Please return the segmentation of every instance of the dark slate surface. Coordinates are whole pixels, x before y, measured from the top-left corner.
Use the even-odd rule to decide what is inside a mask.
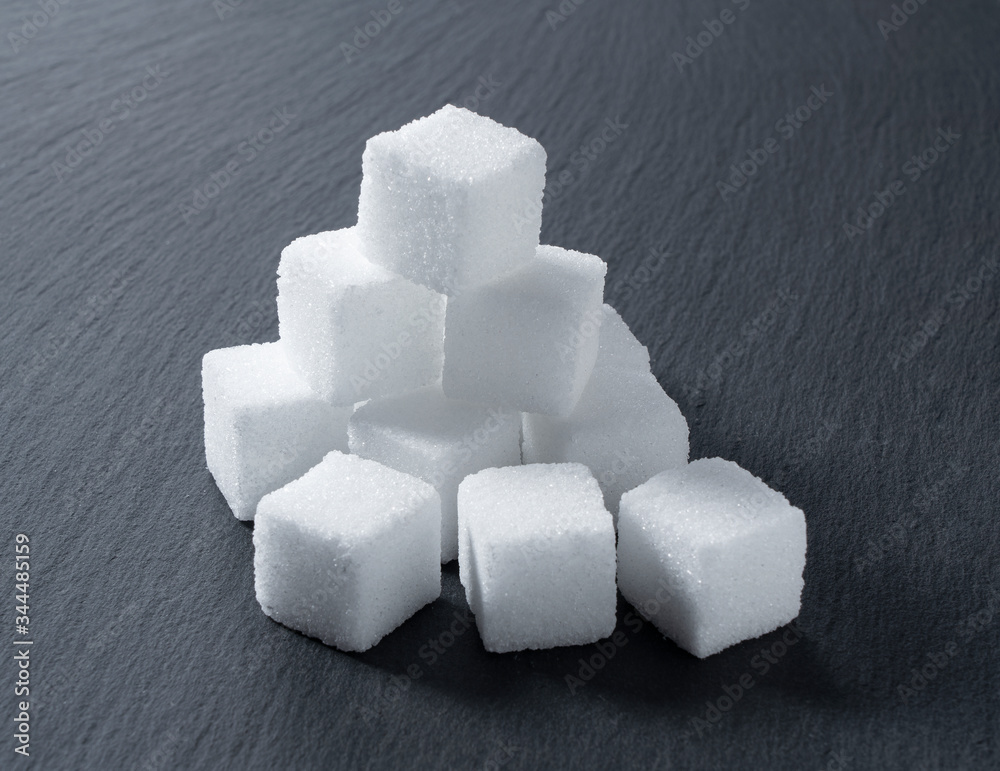
[[[85,769],[346,768],[990,768],[998,762],[998,435],[998,165],[1000,9],[996,2],[927,0],[893,30],[890,3],[588,1],[559,20],[556,1],[511,4],[404,0],[389,25],[349,62],[340,45],[387,3],[265,2],[78,0],[61,6],[17,0],[0,12],[0,201],[0,362],[0,504],[3,538],[3,768]],[[252,596],[252,530],[234,520],[204,467],[199,362],[207,349],[275,338],[274,278],[279,250],[296,236],[354,223],[364,140],[448,103],[466,103],[540,140],[550,154],[543,240],[599,254],[609,262],[608,296],[652,353],[655,373],[691,423],[692,457],[729,457],[776,486],[807,513],[809,553],[800,623],[699,662],[619,610],[625,645],[580,689],[566,684],[597,647],[490,656],[460,620],[466,612],[454,566],[445,572],[442,597],[365,655],[344,655],[268,621]],[[31,760],[14,756],[14,533],[31,536]],[[182,209],[233,159],[240,173],[201,211],[185,217]],[[240,145],[276,111],[286,110],[288,126],[257,154]],[[726,10],[719,36],[687,65],[673,57]],[[745,185],[719,191],[756,147],[772,150]],[[844,231],[888,187],[895,199],[862,233]],[[959,135],[925,171],[910,161],[935,143],[940,129]],[[601,152],[578,153],[610,120],[626,125]],[[825,96],[802,124],[785,120],[815,88]],[[112,130],[83,158],[69,151],[103,124]],[[741,679],[753,685],[731,706],[724,698]]]

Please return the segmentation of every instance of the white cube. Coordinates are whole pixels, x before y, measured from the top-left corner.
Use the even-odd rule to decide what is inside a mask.
[[[806,526],[803,512],[763,482],[734,463],[717,458],[697,460],[684,467],[665,471],[622,497],[618,523],[618,583],[624,597],[668,637],[695,656],[706,657],[743,640],[757,637],[790,622],[799,614],[806,549]]]
[[[546,154],[538,142],[476,113],[448,105],[431,115],[368,140],[364,153],[358,225],[371,260],[420,284],[450,295],[466,286],[488,282],[530,260],[538,243]]]
[[[457,492],[460,481],[470,474],[485,468],[520,464],[520,413],[447,399],[438,387],[429,387],[401,396],[369,401],[358,407],[350,421],[348,430],[350,452],[372,459],[426,481],[438,491],[442,504],[441,555],[442,564],[458,557],[457,518]]]
[[[278,274],[278,299],[279,333],[294,366],[320,396],[333,404],[348,405],[370,398],[401,393],[440,381],[443,350],[444,297],[395,275],[367,260],[355,227],[299,238],[282,251]]]
[[[260,497],[302,475],[330,450],[347,450],[347,424],[352,408],[334,408],[318,397],[292,368],[281,343],[265,343],[214,350],[204,355],[202,365],[205,449],[208,467],[235,516],[242,520],[252,520]]]
[[[264,612],[274,620],[345,651],[365,651],[440,594],[440,501],[435,489],[420,480],[370,460],[334,452],[299,479],[264,497],[259,504],[253,533],[256,596]]]
[[[580,397],[597,359],[606,263],[595,256],[551,246],[539,246],[536,259],[510,275],[489,284],[467,290],[448,300],[446,315],[445,358],[442,383],[446,396],[526,412],[562,415],[570,414]]]
[[[616,624],[615,535],[610,513],[604,508],[600,488],[587,468],[579,464],[541,464],[483,470],[466,478],[458,488],[460,578],[487,651],[500,652],[592,643],[612,634]]]
[[[564,417],[524,413],[523,458],[525,463],[579,462],[589,466],[601,486],[607,508],[616,515],[621,495],[662,471],[687,464],[689,451],[689,432],[687,422],[676,403],[666,394],[650,371],[648,354],[612,307],[605,304],[600,332],[600,345],[597,361],[584,391],[572,413]]]

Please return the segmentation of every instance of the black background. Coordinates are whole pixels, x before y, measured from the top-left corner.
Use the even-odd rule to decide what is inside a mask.
[[[927,0],[896,30],[878,28],[893,12],[889,2],[790,3],[589,0],[560,22],[557,3],[410,2],[349,61],[341,46],[386,3],[246,0],[229,9],[206,0],[74,0],[19,42],[39,3],[15,0],[0,12],[0,223],[2,604],[0,643],[14,639],[13,534],[31,537],[31,760],[13,755],[14,661],[2,665],[2,768],[187,768],[987,768],[996,765],[1000,675],[996,662],[998,438],[998,165],[1000,8],[996,2]],[[448,103],[468,105],[539,140],[549,153],[542,241],[598,254],[609,263],[607,296],[650,350],[655,373],[691,423],[692,457],[729,457],[778,488],[807,513],[809,547],[798,641],[763,674],[753,658],[782,639],[781,630],[699,662],[650,629],[618,624],[627,642],[581,689],[567,684],[596,646],[491,656],[469,630],[432,663],[420,652],[466,610],[454,565],[445,570],[442,597],[364,655],[345,655],[269,621],[253,599],[251,528],[234,520],[204,465],[199,360],[212,348],[276,339],[275,272],[280,249],[297,236],[354,224],[365,140]],[[772,136],[778,146],[745,185],[723,195],[717,185]],[[278,109],[295,117],[252,161],[238,147]],[[868,229],[849,235],[843,227],[897,179],[904,190]],[[688,65],[673,57],[725,8],[734,20]],[[931,145],[940,128],[960,136],[916,181],[904,165]],[[791,136],[777,122],[805,102],[813,85],[833,93]],[[235,158],[240,172],[200,211],[184,213],[218,170]],[[576,154],[610,119],[628,127],[592,159]],[[126,112],[121,101],[158,64],[162,81]],[[113,128],[85,158],[69,152],[106,119]],[[754,685],[730,706],[724,690],[748,673]],[[900,692],[926,664],[929,679]]]

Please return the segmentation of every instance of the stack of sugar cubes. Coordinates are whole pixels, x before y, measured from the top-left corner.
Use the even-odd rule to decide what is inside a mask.
[[[255,588],[259,604],[271,618],[343,650],[365,651],[441,593],[441,564],[458,559],[460,578],[486,649],[496,652],[590,643],[613,634],[618,590],[669,637],[699,657],[785,624],[798,614],[805,550],[803,513],[747,472],[719,458],[688,463],[688,423],[651,373],[648,352],[603,298],[606,264],[596,256],[539,243],[546,154],[536,141],[467,110],[447,106],[432,115],[370,139],[365,149],[357,226],[297,239],[282,252],[278,272],[279,341],[211,351],[203,359],[206,458],[210,470],[236,517],[253,522]]]

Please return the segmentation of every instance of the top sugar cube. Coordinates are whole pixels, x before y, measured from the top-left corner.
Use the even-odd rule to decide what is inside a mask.
[[[482,284],[508,273],[532,259],[539,239],[546,156],[541,144],[515,130],[467,110],[448,105],[429,116],[414,121],[395,131],[382,133],[369,140],[364,151],[358,229],[370,260],[411,280],[448,295],[458,294],[462,287]]]

